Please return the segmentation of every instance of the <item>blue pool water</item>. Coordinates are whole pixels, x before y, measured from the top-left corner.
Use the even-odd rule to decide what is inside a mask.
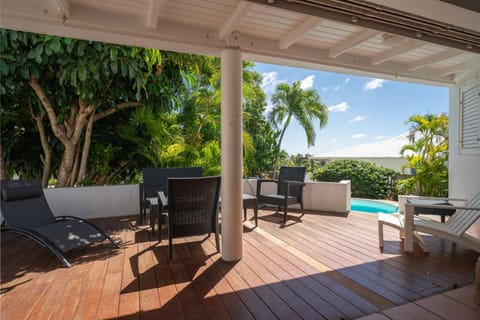
[[[385,203],[377,201],[370,200],[356,199],[352,199],[351,202],[351,211],[357,211],[371,213],[379,213],[377,212],[386,213],[393,213],[398,212],[398,206]]]

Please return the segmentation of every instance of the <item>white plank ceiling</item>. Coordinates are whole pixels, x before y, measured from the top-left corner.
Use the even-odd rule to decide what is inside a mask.
[[[451,86],[467,71],[480,63],[480,33],[475,27],[480,21],[480,13],[473,10],[462,9],[437,0],[427,0],[434,3],[441,19],[437,21],[448,28],[455,27],[468,32],[466,45],[455,43],[441,43],[424,36],[425,30],[419,31],[412,26],[410,32],[416,32],[417,38],[401,32],[387,32],[381,27],[367,25],[369,18],[352,12],[350,22],[321,14],[323,2],[334,6],[341,1],[331,0],[294,1],[290,0],[254,0],[248,1],[228,0],[1,0],[0,5],[0,28],[52,34],[77,38],[209,55],[219,55],[223,48],[236,47],[242,50],[246,60],[271,63],[384,78]],[[449,20],[453,14],[461,15],[457,25],[452,25]],[[376,0],[378,10],[385,11],[384,5],[389,0]],[[411,6],[410,13],[418,16],[423,13]],[[362,0],[344,1],[344,3],[362,4]],[[407,9],[411,0],[403,4]],[[425,18],[427,27],[430,22],[429,18]]]

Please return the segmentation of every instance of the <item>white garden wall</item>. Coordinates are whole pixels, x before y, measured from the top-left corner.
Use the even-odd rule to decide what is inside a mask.
[[[87,219],[131,215],[139,214],[139,189],[138,185],[116,185],[114,186],[99,186],[67,188],[55,188],[45,189],[45,195],[52,210],[56,216],[65,215],[72,215]],[[307,182],[304,191],[304,205],[306,210],[313,210],[344,213],[350,211],[350,181],[343,181],[339,183],[327,182]],[[243,185],[244,193],[256,195],[256,179],[246,179]],[[262,193],[274,193],[276,189],[276,184],[265,184],[262,188]]]

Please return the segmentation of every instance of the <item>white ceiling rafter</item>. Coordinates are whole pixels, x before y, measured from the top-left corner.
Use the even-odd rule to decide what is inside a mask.
[[[241,0],[224,23],[220,29],[219,34],[219,38],[222,40],[226,39],[235,29],[236,27],[248,13],[255,4]]]
[[[311,16],[308,18],[296,28],[291,31],[286,35],[279,40],[279,48],[283,50],[289,47],[303,36],[307,34],[312,30],[319,24],[323,21],[321,18]]]
[[[369,29],[365,29],[365,30],[360,32],[345,40],[337,44],[329,49],[329,57],[334,58],[346,52],[360,43],[364,42],[380,33],[380,32],[373,30]]]
[[[376,75],[385,79],[392,79],[402,81],[406,79],[416,79],[415,81],[420,83],[431,84],[451,85],[453,82],[450,77],[440,77],[437,70],[421,70],[409,72],[406,64],[390,61],[377,65],[372,65],[369,57],[362,56],[350,53],[346,53],[336,58],[330,58],[328,55],[328,49],[310,47],[305,45],[297,44],[291,46],[285,50],[278,50],[278,41],[257,37],[253,35],[249,35],[236,33],[231,45],[242,50],[244,59],[260,62],[295,66],[333,72],[347,72],[351,74],[370,76]],[[272,54],[265,56],[267,52]],[[290,61],[295,61],[294,65]]]
[[[425,45],[425,43],[418,41],[413,40],[409,40],[404,43],[400,45],[394,47],[372,57],[371,60],[371,64],[373,65],[377,65],[384,62],[392,59],[401,54],[418,48],[424,45]]]
[[[464,63],[463,63],[455,65],[451,66],[450,66],[441,70],[440,71],[440,75],[443,77],[449,76],[450,75],[459,73],[465,70],[466,67]]]
[[[409,64],[408,69],[409,71],[413,71],[433,64],[439,62],[452,58],[461,54],[463,54],[464,53],[460,51],[455,49],[451,49],[444,51],[434,55],[421,59]]]
[[[55,0],[56,6],[57,4],[58,11],[60,15],[65,17],[66,18],[70,16],[70,6],[67,0]]]
[[[164,7],[167,1],[168,0],[149,0],[147,13],[146,18],[146,26],[150,29],[156,29],[158,24],[158,19],[160,15],[160,11],[162,7]]]

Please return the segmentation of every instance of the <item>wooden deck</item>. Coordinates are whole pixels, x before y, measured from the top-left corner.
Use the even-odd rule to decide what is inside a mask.
[[[220,255],[215,253],[213,237],[204,241],[202,237],[175,240],[173,261],[167,261],[167,240],[158,243],[158,234],[151,236],[147,226],[137,226],[134,218],[121,218],[96,221],[122,243],[122,249],[113,249],[106,242],[84,249],[71,252],[68,257],[73,264],[72,268],[63,268],[53,254],[28,239],[6,234],[1,238],[1,319],[256,319],[354,319],[370,315],[369,319],[397,319],[398,308],[419,309],[423,319],[480,319],[480,308],[464,298],[457,292],[441,294],[473,283],[473,271],[478,254],[429,236],[426,241],[431,253],[407,255],[402,253],[397,231],[385,227],[386,242],[384,254],[378,251],[376,215],[351,213],[347,216],[335,214],[308,213],[299,220],[297,213],[290,214],[286,227],[280,227],[281,216],[271,211],[259,210],[259,228],[250,221],[245,222],[243,248],[245,254],[241,261],[228,263],[221,260]],[[445,310],[445,299],[453,299],[461,304],[461,308]],[[463,289],[462,293],[473,290],[471,286]]]

